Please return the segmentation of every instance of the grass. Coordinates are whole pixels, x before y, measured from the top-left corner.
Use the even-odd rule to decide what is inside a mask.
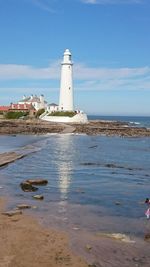
[[[73,111],[56,111],[51,113],[47,116],[59,116],[72,117],[76,115],[77,114]]]
[[[10,112],[12,111],[8,112],[5,114],[5,118],[8,119],[20,119],[18,118],[26,116],[29,114],[26,112]]]

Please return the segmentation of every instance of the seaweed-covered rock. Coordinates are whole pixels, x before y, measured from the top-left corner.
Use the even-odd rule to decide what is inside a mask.
[[[46,185],[48,182],[48,180],[44,179],[29,179],[27,180],[26,181],[26,182],[31,184],[32,185]]]
[[[22,182],[20,185],[21,189],[25,192],[33,192],[38,190],[38,188],[37,188],[33,186],[31,186],[33,185],[28,182]]]

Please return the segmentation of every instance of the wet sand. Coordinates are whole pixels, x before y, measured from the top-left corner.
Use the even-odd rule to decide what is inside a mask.
[[[73,254],[69,248],[68,238],[65,234],[51,229],[46,229],[39,225],[36,220],[27,215],[16,215],[11,217],[1,214],[4,209],[4,200],[0,199],[0,261],[0,267],[50,267],[60,266],[63,267],[67,266],[80,267],[86,267],[88,266],[85,261],[78,257],[77,255]]]
[[[126,267],[149,267],[150,257],[149,253],[150,247],[150,242],[142,240],[134,239],[134,241],[125,237],[125,242],[119,238],[117,239],[111,237],[107,237],[100,233],[88,233],[84,230],[80,231],[73,231],[69,235],[63,232],[50,228],[44,226],[40,223],[33,216],[29,215],[23,210],[23,214],[15,215],[11,217],[2,214],[7,210],[4,202],[1,198],[0,201],[0,267],[53,267],[63,267],[67,266],[74,267],[119,267],[117,266]]]

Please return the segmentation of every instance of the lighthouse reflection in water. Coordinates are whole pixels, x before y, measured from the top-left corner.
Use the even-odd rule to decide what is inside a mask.
[[[58,151],[59,154],[58,159],[59,159],[57,163],[58,177],[58,185],[60,192],[60,201],[59,203],[60,207],[59,211],[61,212],[65,212],[66,211],[66,207],[68,196],[69,191],[71,183],[73,167],[73,159],[74,153],[71,152],[74,150],[73,146],[72,137],[70,134],[66,134],[61,136],[60,136],[57,141]]]

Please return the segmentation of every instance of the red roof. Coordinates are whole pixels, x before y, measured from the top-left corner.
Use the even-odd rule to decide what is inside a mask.
[[[12,110],[16,109],[14,110],[34,110],[34,106],[33,108],[32,104],[25,104],[27,103],[21,104],[13,104],[13,102],[10,106],[11,111]]]
[[[10,106],[0,106],[0,111],[18,110],[22,111],[35,110],[35,108],[31,105],[33,104],[25,104],[27,103],[21,104],[15,104],[11,103]]]
[[[0,106],[0,111],[8,111],[10,108],[10,106]]]

